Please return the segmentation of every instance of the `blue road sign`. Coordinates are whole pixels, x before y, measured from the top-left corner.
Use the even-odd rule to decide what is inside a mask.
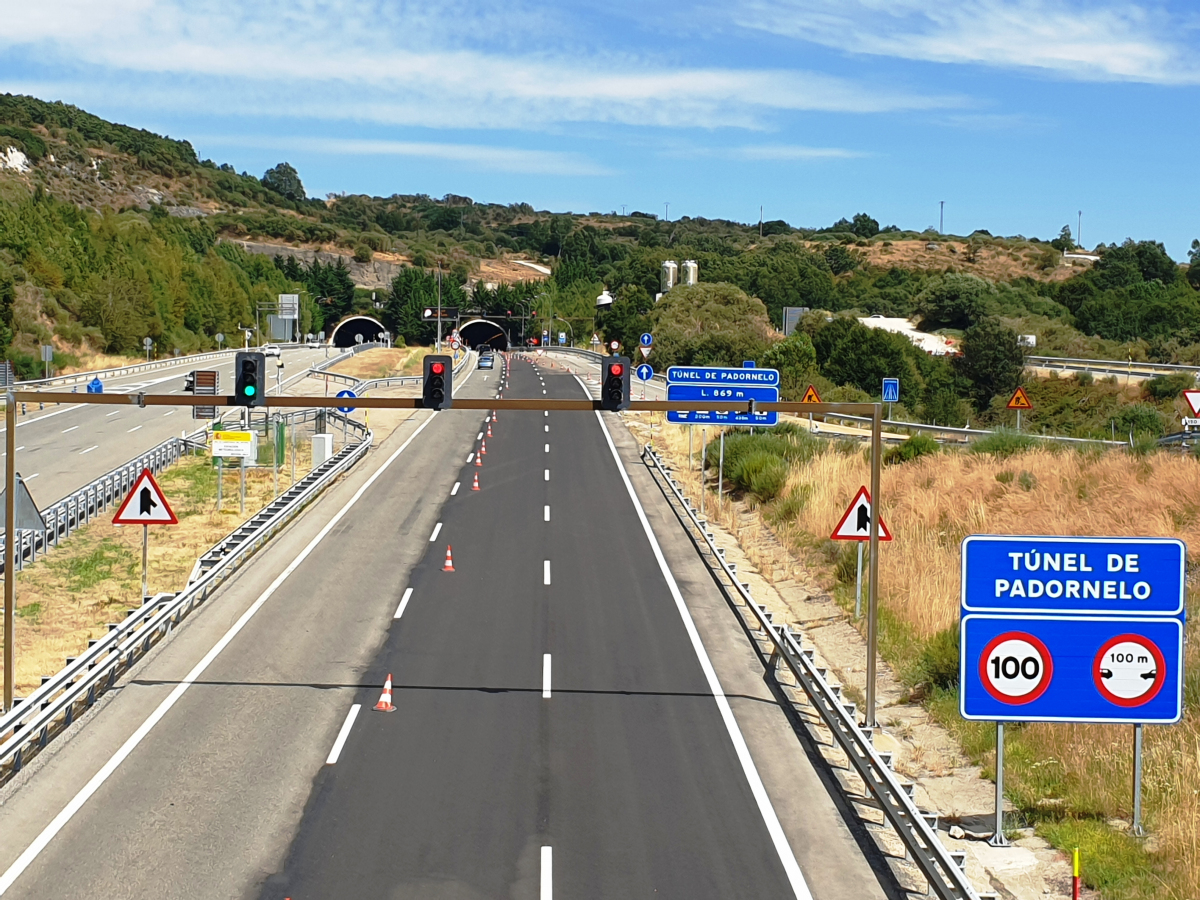
[[[653,342],[653,338],[651,333],[643,333],[640,337],[640,344],[647,347],[652,346]]]
[[[889,403],[898,403],[900,390],[898,378],[884,378],[882,381],[882,402]]]
[[[347,390],[341,390],[336,396],[339,398],[356,398],[357,396],[353,391]],[[344,414],[348,414],[354,411],[357,407],[350,406],[345,407],[338,407],[338,410]]]
[[[763,411],[750,414],[744,406],[751,399],[762,402],[778,402],[778,389],[774,387],[746,386],[721,386],[713,384],[669,384],[667,399],[685,401],[713,400],[713,406],[710,410],[688,411],[668,411],[668,421],[680,424],[706,424],[749,425],[767,427],[778,424],[778,413],[774,411]],[[741,409],[721,409],[731,402],[737,404]]]
[[[779,373],[776,369],[670,366],[667,375],[669,384],[730,385],[773,387],[779,385]]]
[[[86,386],[86,393],[103,393],[103,385],[100,379],[97,377],[88,382]]]
[[[964,718],[997,721],[1048,721],[1167,724],[1178,720],[1182,709],[1185,544],[1175,539],[975,536],[962,541],[960,711]]]
[[[638,365],[635,371],[638,379],[644,382],[651,380],[654,373],[653,367],[648,364],[643,363],[643,364]]]

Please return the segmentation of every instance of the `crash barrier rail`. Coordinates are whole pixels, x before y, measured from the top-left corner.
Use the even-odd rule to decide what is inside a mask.
[[[856,705],[843,698],[840,685],[831,685],[826,678],[826,669],[816,664],[814,648],[803,648],[800,633],[774,623],[766,608],[754,602],[747,584],[738,579],[736,566],[726,561],[724,549],[717,546],[705,520],[699,517],[693,504],[685,497],[667,465],[649,444],[644,447],[642,459],[661,486],[689,536],[711,567],[721,589],[748,633],[764,635],[770,651],[767,661],[770,676],[781,686],[789,686],[778,679],[782,667],[787,667],[871,796],[848,798],[880,810],[902,842],[908,858],[913,861],[928,884],[929,895],[948,900],[995,900],[995,894],[978,894],[964,872],[965,855],[952,853],[943,846],[936,830],[936,813],[922,812],[912,798],[913,784],[901,782],[891,767],[891,754],[883,754],[872,745],[874,730],[857,724]]]
[[[192,449],[205,445],[205,432],[201,430],[182,437],[173,437],[97,478],[40,511],[48,529],[44,532],[19,530],[14,551],[17,571],[21,570],[25,560],[34,562],[39,551],[44,552],[114,504],[121,502],[143,470],[148,469],[157,474]],[[0,526],[0,551],[4,548],[7,537]],[[0,552],[0,572],[3,572],[4,560]]]
[[[318,367],[311,367],[305,374],[312,377],[332,379],[341,384],[348,384],[354,392],[359,395],[373,388],[419,384],[423,381],[423,375],[399,376],[392,376],[374,379],[360,380],[355,376],[323,371]],[[470,352],[465,352],[452,371],[455,376],[460,375],[471,358]],[[337,362],[332,360],[328,363]]]
[[[57,675],[44,677],[42,685],[0,718],[0,786],[13,777],[27,761],[116,683],[118,677],[138,662],[150,649],[167,636],[230,575],[325,488],[366,453],[372,442],[372,433],[362,427],[362,440],[344,446],[339,452],[293,485],[270,505],[214,547],[212,564],[182,591],[176,594],[164,593],[145,599],[141,608],[128,611],[124,622],[110,625],[106,636],[90,642],[87,651],[79,657],[67,659],[67,664]]]
[[[1086,372],[1095,369],[1114,374],[1123,374],[1131,370],[1138,372],[1150,371],[1164,373],[1187,372],[1200,377],[1200,366],[1196,366],[1125,360],[1127,361],[1033,356],[1026,356],[1026,364],[1042,368],[1052,368],[1077,369],[1082,367]]]

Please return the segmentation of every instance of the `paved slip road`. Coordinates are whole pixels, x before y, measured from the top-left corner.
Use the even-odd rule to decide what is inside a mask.
[[[23,475],[37,504],[46,506],[174,435],[198,430],[205,423],[193,420],[190,407],[177,408],[67,404],[39,409],[37,403],[26,403],[27,414],[17,416],[17,470]],[[233,354],[226,359],[201,363],[183,363],[103,382],[106,393],[183,394],[184,376],[193,369],[214,369],[219,371],[221,393],[233,393]],[[325,358],[324,348],[304,348],[283,350],[283,378],[292,377]],[[267,360],[272,392],[275,384],[276,359]],[[0,436],[7,430],[0,421]],[[0,457],[6,455],[0,446]]]
[[[660,551],[641,523],[670,528],[658,509],[641,518],[614,455],[630,453],[628,435],[606,414],[617,449],[592,413],[500,412],[480,468],[472,463],[489,423],[474,410],[415,416],[240,575],[174,639],[159,649],[71,740],[58,742],[0,796],[0,897],[422,898],[786,898],[854,900],[887,896],[773,703],[730,612],[708,596],[697,607],[695,626],[659,562],[659,551],[688,568],[685,544],[666,535]],[[513,356],[507,396],[579,397],[577,380]],[[500,371],[474,371],[459,396],[493,396]],[[393,675],[395,713],[372,710],[387,674]],[[678,579],[689,593],[705,591],[692,570]],[[442,571],[449,543],[455,572]]]

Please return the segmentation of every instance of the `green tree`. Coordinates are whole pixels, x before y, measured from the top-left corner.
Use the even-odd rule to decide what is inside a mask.
[[[650,312],[649,318],[655,338],[654,359],[656,367],[664,368],[670,365],[707,365],[740,366],[743,361],[760,359],[770,343],[770,322],[762,301],[751,297],[734,285],[721,283],[703,283],[692,286],[677,287],[664,296]],[[635,342],[637,335],[630,335]]]
[[[1069,225],[1064,225],[1060,232],[1059,236],[1051,241],[1051,246],[1060,251],[1069,251],[1074,250],[1076,246]]]
[[[991,284],[985,280],[972,275],[951,273],[934,279],[916,299],[916,308],[922,318],[921,325],[924,330],[932,330],[940,328],[967,328],[986,314],[988,301],[995,293]]]
[[[798,329],[788,337],[772,346],[763,354],[761,360],[763,367],[779,369],[780,375],[780,392],[782,399],[790,401],[800,401],[812,375],[816,370],[816,353],[811,340],[805,332]]]
[[[873,237],[880,233],[880,227],[877,220],[865,213],[859,213],[854,216],[852,221],[850,230],[859,237],[865,239]]]
[[[282,162],[276,166],[266,171],[261,181],[264,187],[290,200],[296,201],[306,199],[306,194],[296,169],[286,162]]]
[[[959,372],[970,384],[971,397],[980,412],[986,410],[994,396],[1010,394],[1020,383],[1024,365],[1024,354],[1018,343],[1017,333],[1003,325],[997,318],[983,318],[964,333],[961,346],[962,354],[956,361]]]
[[[1189,253],[1189,265],[1187,273],[1187,279],[1192,286],[1200,291],[1200,239],[1194,239],[1191,245],[1191,249]]]
[[[15,302],[15,282],[7,267],[0,263],[0,356],[4,353],[12,341],[13,310]]]

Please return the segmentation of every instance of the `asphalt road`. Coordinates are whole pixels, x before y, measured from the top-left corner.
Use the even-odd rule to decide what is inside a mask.
[[[585,413],[504,412],[491,424],[474,411],[417,415],[273,543],[119,689],[0,793],[0,897],[70,897],[449,898],[778,897],[865,900],[888,896],[765,686],[753,654],[683,538],[651,495],[644,473],[622,474],[635,450],[617,419]],[[573,377],[514,358],[508,396],[578,397],[581,389]],[[475,370],[460,390],[467,396],[492,396],[501,373]],[[390,672],[395,712],[373,710]],[[489,423],[494,430],[480,467],[472,464]],[[453,572],[443,571],[448,544],[453,548]]]
[[[26,404],[26,413],[17,417],[17,471],[23,475],[36,502],[44,507],[174,435],[198,430],[205,423],[193,420],[190,408],[180,407],[176,409],[99,406],[67,404],[39,409],[37,404]],[[185,375],[196,367],[219,370],[222,393],[232,392],[233,355],[226,360],[201,364],[186,363],[103,382],[105,392],[130,394],[141,391],[158,394],[183,393]],[[291,377],[325,358],[324,348],[301,348],[283,351],[283,378]],[[274,389],[275,359],[267,360]],[[0,436],[7,428],[0,423]]]

